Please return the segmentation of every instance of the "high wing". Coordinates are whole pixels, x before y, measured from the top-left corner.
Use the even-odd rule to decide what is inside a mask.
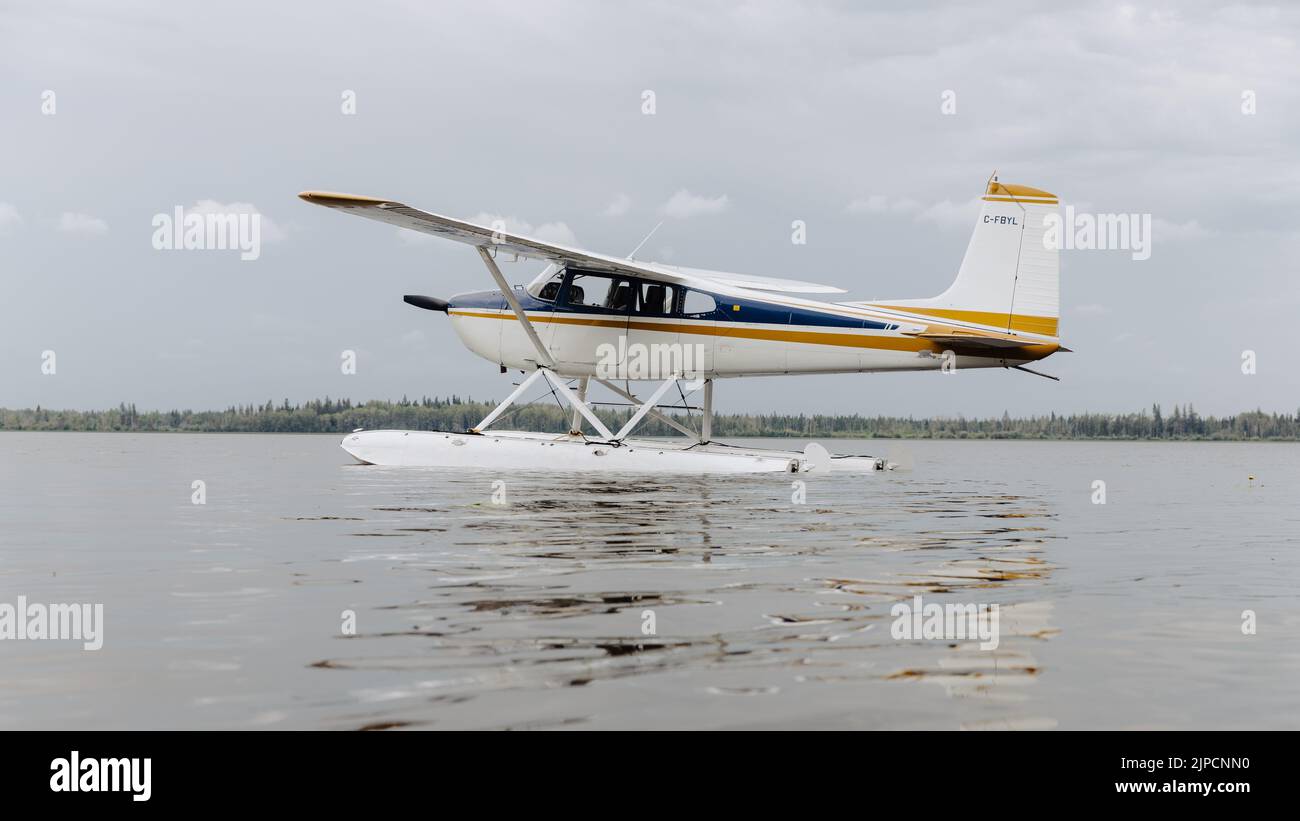
[[[343,193],[309,191],[298,194],[305,201],[416,231],[519,257],[544,260],[558,264],[570,264],[586,269],[609,272],[698,287],[723,286],[792,293],[845,293],[842,289],[794,280],[761,277],[656,264],[625,259],[575,249],[419,210],[398,202]]]

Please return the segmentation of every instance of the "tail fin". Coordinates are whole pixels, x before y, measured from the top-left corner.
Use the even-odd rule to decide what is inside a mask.
[[[916,300],[892,300],[879,307],[988,326],[999,329],[1052,337],[1059,336],[1059,251],[1044,244],[1045,216],[1057,213],[1057,196],[1028,186],[999,183],[995,178],[987,185],[979,217],[956,278],[947,290],[935,298]]]

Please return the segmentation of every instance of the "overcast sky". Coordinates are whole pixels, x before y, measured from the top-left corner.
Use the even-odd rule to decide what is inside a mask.
[[[934,415],[1112,411],[1189,402],[1208,414],[1256,407],[1294,412],[1300,402],[1296,333],[1300,303],[1300,11],[1253,4],[1019,4],[821,3],[371,2],[71,3],[48,0],[0,7],[0,406],[190,408],[317,397],[504,396],[511,380],[461,347],[445,317],[403,305],[404,292],[443,296],[491,287],[474,249],[310,206],[295,197],[304,188],[378,195],[451,216],[499,215],[515,227],[600,252],[627,254],[660,219],[665,222],[639,258],[838,284],[854,299],[934,296],[952,281],[975,220],[975,202],[989,174],[1052,191],[1081,210],[1153,215],[1152,257],[1136,262],[1128,251],[1073,251],[1062,254],[1062,343],[1076,350],[1041,363],[1061,384],[1011,371],[766,378],[721,382],[720,409]],[[237,252],[154,250],[152,217],[198,206],[247,205],[263,215],[261,258],[242,262]],[[531,280],[538,263],[505,265],[512,281]],[[341,374],[341,351],[357,351],[357,374]],[[807,223],[807,245],[791,244],[791,221]],[[1257,374],[1241,374],[1242,351],[1256,351]],[[57,373],[41,374],[45,350],[56,352]],[[355,92],[355,115],[342,113],[344,91]],[[955,93],[956,114],[942,113],[946,90]],[[1255,114],[1243,113],[1243,92],[1253,91]],[[643,114],[644,91],[654,91],[654,114]]]

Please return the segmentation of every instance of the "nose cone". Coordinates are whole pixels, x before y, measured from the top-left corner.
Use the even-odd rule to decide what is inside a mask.
[[[415,307],[433,311],[447,312],[449,305],[448,301],[436,297],[420,295],[406,295],[402,298],[404,302]]]

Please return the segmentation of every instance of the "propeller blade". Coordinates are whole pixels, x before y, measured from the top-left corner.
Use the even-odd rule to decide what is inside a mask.
[[[434,297],[421,295],[405,295],[403,298],[404,302],[413,306],[427,310],[436,311],[440,311],[446,313],[448,309],[448,301]]]

